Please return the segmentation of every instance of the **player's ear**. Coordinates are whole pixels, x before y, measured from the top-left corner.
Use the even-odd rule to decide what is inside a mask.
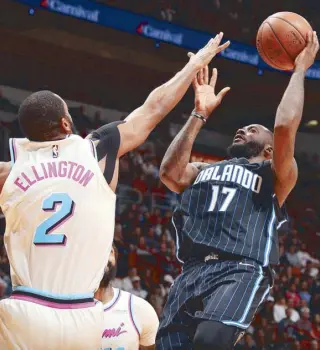
[[[65,117],[63,117],[62,119],[61,117],[60,125],[63,132],[63,133],[67,134],[71,134],[72,132],[72,123],[69,118]]]
[[[265,158],[270,159],[272,158],[273,152],[273,147],[271,145],[267,145],[264,150],[264,154]]]

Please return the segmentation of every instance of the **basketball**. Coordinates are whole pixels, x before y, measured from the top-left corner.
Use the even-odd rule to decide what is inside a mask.
[[[270,66],[277,69],[287,71],[294,69],[294,62],[299,53],[304,49],[306,45],[307,33],[312,30],[311,26],[306,19],[296,13],[288,12],[279,12],[268,17],[261,25],[257,34],[256,43],[258,51],[262,59]]]

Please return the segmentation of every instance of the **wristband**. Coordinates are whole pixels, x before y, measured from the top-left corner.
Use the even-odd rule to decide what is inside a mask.
[[[206,122],[206,121],[205,117],[198,113],[194,111],[192,111],[191,116],[193,116],[201,120],[202,120],[203,124],[207,123]]]

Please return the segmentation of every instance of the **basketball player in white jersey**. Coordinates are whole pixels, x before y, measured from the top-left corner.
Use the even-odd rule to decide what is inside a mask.
[[[130,293],[112,287],[112,280],[115,278],[117,269],[117,258],[118,254],[115,245],[113,245],[105,273],[98,290],[95,294],[95,298],[103,303],[104,307],[104,327],[102,335],[102,350],[155,350],[155,339],[159,324],[158,316],[152,306],[145,300]]]
[[[103,324],[102,304],[94,302],[93,295],[98,287],[108,260],[114,234],[115,194],[118,176],[118,161],[121,156],[143,143],[154,128],[175,106],[185,93],[197,72],[209,63],[215,55],[230,44],[219,45],[223,37],[219,34],[194,56],[190,60],[182,70],[166,83],[153,91],[143,105],[130,114],[123,122],[112,123],[93,132],[87,140],[73,134],[73,123],[66,104],[58,95],[48,91],[42,91],[32,94],[21,104],[18,117],[25,139],[10,139],[11,163],[0,163],[0,204],[6,219],[5,245],[10,263],[13,291],[11,298],[0,301],[0,349],[52,350],[56,349],[77,350],[100,349]]]

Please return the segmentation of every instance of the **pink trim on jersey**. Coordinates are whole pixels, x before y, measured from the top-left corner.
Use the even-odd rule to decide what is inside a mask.
[[[48,301],[39,299],[38,298],[24,295],[12,295],[9,299],[14,299],[21,300],[38,304],[44,306],[57,309],[78,309],[87,308],[95,306],[95,305],[94,301],[90,302],[83,303],[65,304],[53,302]]]
[[[141,335],[135,323],[133,318],[132,303],[132,296],[134,295],[130,294],[129,298],[128,307],[129,311],[130,319],[137,333],[139,338],[140,338]]]
[[[119,291],[118,295],[115,300],[111,305],[104,309],[104,312],[111,310],[116,304],[119,300],[120,299],[121,291],[122,290],[118,289]]]

